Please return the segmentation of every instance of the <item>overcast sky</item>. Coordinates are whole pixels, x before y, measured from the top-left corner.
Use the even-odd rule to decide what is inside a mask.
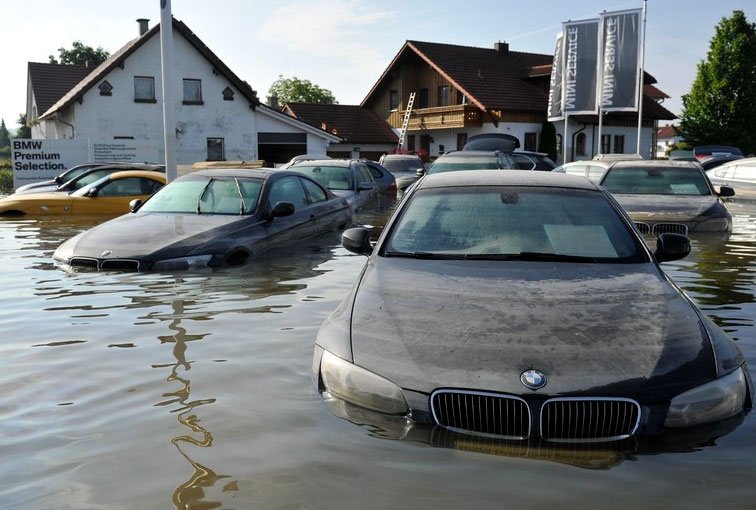
[[[359,104],[407,39],[491,48],[496,41],[507,41],[513,51],[552,54],[555,36],[563,21],[596,17],[599,12],[642,7],[642,1],[486,0],[419,0],[409,1],[383,0],[270,0],[263,2],[244,0],[172,0],[172,14],[185,24],[241,78],[250,83],[263,101],[277,76],[305,78],[333,92],[339,104]],[[121,2],[94,0],[0,0],[0,15],[3,46],[0,61],[0,115],[10,130],[16,128],[18,115],[25,111],[28,62],[48,62],[48,56],[78,40],[92,47],[101,47],[112,53],[138,35],[137,18],[150,18],[150,27],[160,20],[160,0],[129,0]],[[672,97],[663,104],[678,115],[682,107],[681,95],[689,91],[698,63],[705,58],[716,24],[737,9],[744,11],[750,22],[756,21],[756,3],[752,0],[649,0],[646,45],[646,70],[658,79],[658,87]]]

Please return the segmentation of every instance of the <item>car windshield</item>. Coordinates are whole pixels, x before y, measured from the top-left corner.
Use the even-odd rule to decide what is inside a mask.
[[[69,191],[74,191],[79,190],[96,182],[104,177],[109,175],[117,170],[113,168],[99,168],[83,174],[75,178],[70,180],[61,186],[65,187]]]
[[[419,190],[409,199],[392,231],[382,255],[427,258],[514,260],[530,260],[627,263],[648,261],[647,256],[627,224],[602,193],[586,190],[501,186],[486,187],[463,187]]]
[[[601,185],[611,193],[620,194],[650,194],[673,195],[692,195],[697,196],[710,195],[711,191],[702,172],[694,168],[674,167],[627,167],[623,166],[610,169],[603,178]]]
[[[175,181],[161,189],[140,208],[138,212],[183,213],[208,214],[249,214],[255,210],[263,183],[263,179],[220,177],[218,178],[195,178]]]
[[[384,168],[385,168],[391,172],[414,172],[423,167],[422,159],[417,158],[385,158],[382,164]]]
[[[501,165],[498,157],[494,156],[467,156],[463,157],[441,158],[435,161],[428,170],[427,174],[432,174],[464,170],[477,170],[500,169]]]
[[[313,165],[297,165],[289,169],[305,174],[312,178],[323,186],[332,190],[353,190],[353,182],[352,173],[349,167],[339,166]]]

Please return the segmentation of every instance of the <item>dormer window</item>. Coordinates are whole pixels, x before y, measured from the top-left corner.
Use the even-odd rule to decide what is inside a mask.
[[[103,96],[111,96],[113,88],[111,84],[106,80],[104,80],[104,81],[100,83],[98,87],[100,91],[100,95]]]
[[[229,101],[233,101],[234,99],[234,92],[230,87],[226,87],[222,92],[223,98],[223,100]]]

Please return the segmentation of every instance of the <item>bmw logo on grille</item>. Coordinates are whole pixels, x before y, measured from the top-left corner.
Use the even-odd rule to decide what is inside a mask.
[[[541,371],[530,369],[523,372],[520,377],[521,383],[526,387],[530,389],[535,390],[542,388],[546,385],[547,381],[546,377]]]
[[[101,253],[101,257],[105,257],[111,254],[113,252],[110,250],[105,250]]]

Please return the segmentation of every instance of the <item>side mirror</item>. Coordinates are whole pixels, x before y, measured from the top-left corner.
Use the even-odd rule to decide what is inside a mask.
[[[295,207],[293,203],[282,201],[278,201],[270,212],[270,218],[283,217],[292,215],[295,211]]]
[[[88,190],[85,195],[87,197],[96,197],[98,194],[98,189],[94,187]]]
[[[365,227],[358,227],[356,228],[351,228],[344,231],[341,238],[342,246],[351,252],[361,255],[371,255],[373,248],[370,243],[370,233]]]
[[[658,236],[657,241],[657,247],[654,254],[658,262],[664,262],[676,260],[684,258],[690,253],[691,249],[690,239],[686,236],[680,234],[666,233]]]
[[[139,199],[134,199],[129,202],[129,210],[131,213],[135,213],[141,206],[143,202]]]
[[[418,177],[422,177],[425,173],[426,171],[427,170],[423,167],[416,169],[416,174]]]
[[[359,183],[358,188],[359,191],[365,191],[372,190],[374,187],[374,183],[366,181]]]
[[[721,186],[719,191],[718,196],[723,197],[731,197],[735,195],[735,191],[732,187],[728,186]]]

